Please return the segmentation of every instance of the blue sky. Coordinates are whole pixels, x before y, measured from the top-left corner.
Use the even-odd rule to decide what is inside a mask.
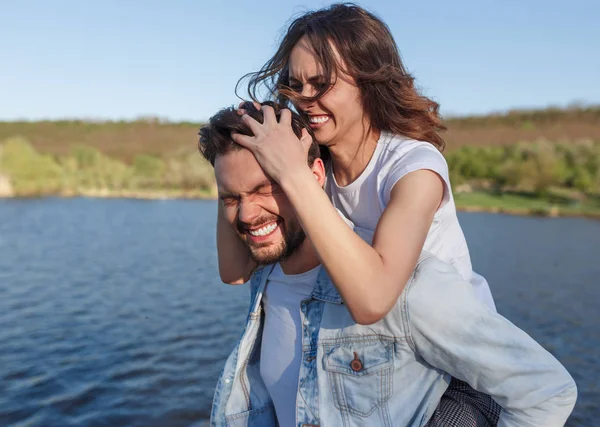
[[[330,4],[326,1],[264,0],[257,2],[244,1],[140,0],[105,0],[96,2],[80,0],[0,0],[0,120],[49,118],[130,119],[142,116],[153,116],[174,120],[203,121],[222,107],[238,103],[234,93],[235,82],[244,74],[257,69],[272,55],[285,24],[296,14]],[[393,32],[406,66],[413,73],[424,92],[439,102],[445,115],[482,114],[510,109],[567,105],[573,102],[600,104],[600,2],[593,0],[554,1],[549,0],[381,1],[356,2],[384,19]]]

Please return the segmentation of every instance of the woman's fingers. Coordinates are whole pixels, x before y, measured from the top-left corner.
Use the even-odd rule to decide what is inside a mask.
[[[309,150],[313,142],[312,138],[307,130],[308,129],[303,128],[302,131],[300,141],[302,145],[305,152],[308,153]]]
[[[292,120],[292,115],[290,110],[288,109],[282,109],[280,113],[279,123],[283,125],[291,126]]]
[[[232,132],[231,135],[231,139],[238,144],[252,151],[252,150],[255,146],[256,145],[253,139],[253,137],[237,133],[238,132]]]
[[[244,114],[241,118],[242,122],[244,122],[249,128],[254,136],[256,137],[260,136],[264,134],[263,127],[263,125],[250,116],[246,114]],[[265,123],[266,121],[266,116],[265,118]]]
[[[261,110],[261,104],[257,102],[253,101],[254,102],[248,101],[243,101],[239,103],[237,111],[238,115],[242,116],[242,115],[247,113],[250,104],[254,106],[257,110]]]
[[[263,113],[263,121],[264,125],[271,126],[275,125],[277,124],[277,120],[274,109],[271,106],[267,105],[262,105],[261,109]]]
[[[237,111],[237,114],[241,116],[247,113],[247,111],[246,107],[248,103],[248,101],[243,101],[241,102],[240,102],[236,111]]]

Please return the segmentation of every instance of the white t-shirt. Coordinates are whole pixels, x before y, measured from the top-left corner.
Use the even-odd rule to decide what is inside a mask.
[[[329,169],[325,188],[334,206],[345,216],[355,224],[355,230],[365,240],[371,244],[376,225],[389,202],[392,189],[396,182],[407,174],[422,169],[432,170],[440,176],[445,184],[443,200],[435,215],[426,239],[423,250],[429,252],[454,266],[465,279],[470,281],[478,298],[495,311],[495,305],[487,281],[481,276],[473,272],[467,244],[456,214],[456,208],[452,194],[447,163],[442,154],[430,143],[409,139],[386,132],[382,132],[373,155],[366,168],[356,180],[344,187],[337,185],[333,171]]]
[[[286,275],[278,263],[269,276],[263,299],[265,318],[261,348],[260,372],[267,389],[273,401],[280,427],[295,427],[296,413],[296,398],[302,353],[302,345],[301,302],[310,297],[317,279],[320,270],[320,266],[302,274],[294,275]]]

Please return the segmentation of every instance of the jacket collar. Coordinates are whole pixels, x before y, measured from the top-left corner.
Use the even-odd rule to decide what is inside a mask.
[[[328,275],[325,269],[321,266],[314,289],[311,295],[312,298],[329,303],[342,304],[343,301]],[[259,309],[266,285],[267,280],[276,264],[271,264],[263,267],[256,271],[252,283],[252,312],[256,313]]]
[[[251,283],[251,292],[252,296],[251,299],[251,310],[250,314],[256,316],[260,315],[261,307],[261,303],[264,292],[268,278],[275,266],[275,264],[271,264],[260,268],[255,272],[252,278]]]
[[[325,302],[338,304],[342,304],[342,299],[327,273],[325,269],[321,266],[318,276],[317,281],[312,293],[312,297]]]

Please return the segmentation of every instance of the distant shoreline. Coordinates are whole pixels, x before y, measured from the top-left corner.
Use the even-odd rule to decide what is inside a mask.
[[[155,200],[183,199],[202,200],[216,200],[216,193],[208,191],[191,190],[187,191],[183,190],[149,190],[145,191],[135,190],[81,190],[76,193],[66,194],[61,194],[57,197],[63,197],[67,198],[80,197],[99,198],[122,199]]]
[[[68,199],[79,198],[116,199],[143,200],[216,200],[216,196],[212,193],[199,191],[141,191],[137,190],[133,191],[123,190],[116,191],[108,190],[77,190],[79,191],[42,194],[24,194],[14,195],[0,194],[0,200],[5,199],[14,199],[21,200],[34,199],[57,198]]]
[[[207,191],[153,190],[144,191],[134,190],[121,190],[117,191],[109,190],[79,190],[75,192],[64,192],[56,194],[36,195],[8,195],[0,196],[0,199],[33,199],[54,197],[55,198],[87,198],[110,199],[153,200],[217,200],[216,193]],[[588,210],[579,210],[557,206],[550,203],[543,204],[543,200],[536,200],[536,207],[524,207],[502,206],[502,201],[498,200],[496,205],[479,205],[461,201],[461,194],[456,199],[457,211],[462,212],[503,214],[522,216],[550,217],[554,218],[563,217],[581,217],[595,219],[600,219],[600,209]],[[494,195],[488,197],[493,200]]]
[[[521,209],[515,208],[490,207],[472,206],[463,206],[457,205],[457,211],[461,212],[478,213],[483,213],[504,214],[518,216],[543,217],[558,218],[577,217],[595,219],[600,220],[600,211],[596,212],[588,212],[566,211],[556,207],[549,205],[547,209],[543,210],[538,209],[526,208]]]

